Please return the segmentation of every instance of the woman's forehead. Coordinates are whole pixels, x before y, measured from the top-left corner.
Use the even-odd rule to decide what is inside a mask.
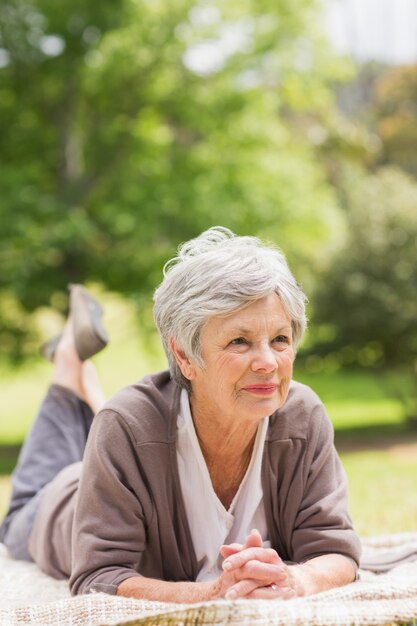
[[[215,330],[218,332],[236,332],[240,334],[248,334],[253,333],[259,326],[270,326],[278,330],[287,328],[291,328],[291,320],[287,314],[278,296],[274,293],[254,302],[243,308],[226,315],[221,315],[213,316],[204,327],[208,330]]]

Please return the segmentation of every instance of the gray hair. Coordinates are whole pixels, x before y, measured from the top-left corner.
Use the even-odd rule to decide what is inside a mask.
[[[273,292],[277,294],[291,322],[295,349],[299,345],[307,324],[305,309],[306,297],[289,269],[284,254],[276,247],[262,243],[258,238],[247,236],[237,236],[227,228],[217,226],[207,230],[194,239],[182,244],[178,250],[178,255],[166,263],[163,271],[164,279],[154,294],[154,316],[168,360],[172,377],[181,386],[191,391],[190,382],[183,375],[169,347],[169,338],[173,339],[185,354],[200,367],[204,367],[201,353],[200,336],[202,328],[213,316],[229,314],[243,308]]]

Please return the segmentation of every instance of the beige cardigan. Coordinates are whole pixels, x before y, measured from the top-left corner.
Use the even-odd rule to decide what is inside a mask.
[[[39,507],[29,544],[32,557],[44,571],[58,578],[69,576],[73,595],[93,590],[114,593],[125,578],[141,575],[172,581],[195,581],[198,569],[182,499],[176,459],[176,429],[180,391],[167,372],[160,372],[124,389],[110,399],[95,419],[88,440],[83,463],[74,464],[63,470],[47,489]],[[353,529],[347,508],[347,480],[333,444],[333,429],[322,403],[311,389],[293,381],[285,405],[271,416],[263,454],[262,475],[266,519],[271,544],[285,561],[302,562],[325,553],[340,553],[359,563],[360,543]]]

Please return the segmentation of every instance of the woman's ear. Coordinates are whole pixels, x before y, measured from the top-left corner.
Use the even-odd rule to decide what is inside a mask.
[[[172,338],[169,338],[169,346],[172,353],[184,377],[191,381],[194,377],[195,373],[195,369],[193,364],[191,360],[186,355],[184,352]]]

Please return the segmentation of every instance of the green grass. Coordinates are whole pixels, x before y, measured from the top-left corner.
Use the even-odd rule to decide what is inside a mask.
[[[393,389],[396,384],[397,375],[387,376],[382,379],[380,374],[371,370],[349,370],[325,371],[313,374],[296,367],[295,372],[295,378],[311,386],[322,399],[336,429],[346,429],[397,424],[404,423],[404,413],[402,405],[393,395]]]
[[[336,442],[349,478],[352,516],[359,532],[363,535],[416,530],[417,526],[417,433],[406,429],[402,405],[393,397],[392,390],[397,382],[395,375],[382,379],[380,375],[368,370],[358,371],[325,371],[314,373],[304,370],[296,364],[294,377],[312,387],[323,400],[336,429]],[[165,359],[159,346],[139,331],[132,308],[118,298],[108,294],[100,297],[106,307],[105,323],[111,337],[111,343],[95,360],[107,396],[146,373],[165,367]],[[40,360],[14,371],[0,366],[0,396],[2,400],[2,412],[0,420],[0,445],[19,444],[24,438],[49,382],[51,365]],[[16,449],[2,448],[0,455],[0,515],[6,508],[10,486],[8,475],[15,461]],[[398,448],[398,441],[410,443],[409,448]]]
[[[417,525],[417,436],[414,444],[407,447],[393,445],[384,450],[367,450],[340,454],[349,479],[350,491],[350,509],[357,531],[363,536],[399,532],[416,531]]]

